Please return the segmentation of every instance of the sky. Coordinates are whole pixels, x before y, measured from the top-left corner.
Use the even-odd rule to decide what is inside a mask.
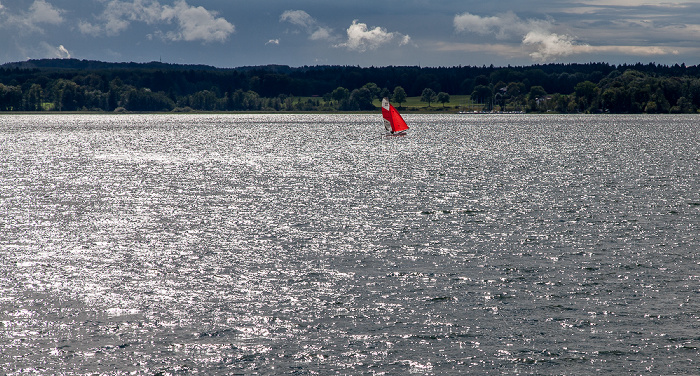
[[[274,64],[296,67],[310,65],[396,66],[520,66],[544,63],[573,63],[606,62],[612,64],[643,63],[699,65],[700,58],[700,0],[676,1],[586,0],[502,0],[496,1],[444,0],[159,0],[0,0],[0,64],[42,58],[70,58],[116,62],[142,62],[159,61],[177,64],[202,64],[225,68]]]

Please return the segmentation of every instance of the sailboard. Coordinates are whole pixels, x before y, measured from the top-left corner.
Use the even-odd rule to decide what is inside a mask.
[[[397,110],[390,104],[389,99],[385,97],[382,101],[382,113],[385,127],[389,135],[404,135],[409,128],[407,124]]]

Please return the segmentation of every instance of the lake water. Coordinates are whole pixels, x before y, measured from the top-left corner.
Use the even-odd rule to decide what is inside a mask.
[[[411,128],[406,137],[383,137],[380,115],[255,115],[0,115],[0,360],[5,374],[385,374],[698,374],[700,370],[700,116],[404,115]]]

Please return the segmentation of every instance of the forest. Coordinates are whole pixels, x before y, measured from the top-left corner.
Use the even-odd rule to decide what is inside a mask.
[[[509,111],[575,113],[696,113],[700,107],[700,66],[646,64],[614,65],[603,63],[569,64],[547,64],[515,67],[473,66],[439,67],[401,66],[373,67],[341,66],[315,66],[293,67],[278,65],[232,68],[219,68],[203,65],[180,65],[157,62],[143,63],[113,63],[72,59],[41,59],[0,65],[0,111],[94,111],[98,112],[279,111],[374,111],[377,98],[388,97],[400,105],[410,97],[419,97],[425,104],[425,110],[440,111],[459,111],[462,103],[450,103],[450,96],[464,96],[481,111]]]

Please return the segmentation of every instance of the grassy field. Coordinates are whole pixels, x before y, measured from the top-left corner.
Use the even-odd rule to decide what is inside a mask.
[[[429,108],[427,102],[420,102],[421,97],[407,97],[406,102],[400,104],[400,108],[398,103],[392,103],[392,105],[401,111],[446,111],[450,112],[467,111],[475,111],[473,110],[481,111],[484,105],[474,104],[470,104],[470,95],[450,95],[450,102],[444,104],[437,102],[432,102]],[[381,100],[375,100],[374,105],[380,108],[381,104]]]
[[[421,97],[417,96],[413,97],[407,97],[406,102],[400,103],[391,102],[401,113],[410,112],[442,112],[455,113],[461,111],[465,111],[469,112],[476,111],[482,111],[484,104],[474,104],[470,103],[470,95],[450,95],[450,102],[444,104],[432,101],[429,108],[427,102],[421,102]],[[293,102],[305,102],[309,100],[317,101],[322,103],[324,101],[319,97],[292,97]],[[53,111],[55,106],[52,102],[44,102],[42,105],[42,111]],[[381,100],[376,99],[372,102],[377,108],[381,108]],[[101,112],[97,110],[90,111],[86,110],[81,111],[71,111],[74,112],[83,112],[90,113]],[[193,111],[191,112],[212,112],[210,111]],[[299,111],[303,113],[308,111]],[[255,111],[249,111],[254,113]]]
[[[466,111],[470,112],[475,111],[482,111],[484,105],[470,103],[470,95],[450,95],[450,102],[444,104],[432,101],[429,108],[427,102],[421,102],[419,96],[411,97],[407,97],[406,102],[402,102],[400,107],[398,103],[392,102],[392,105],[402,112],[453,112]],[[293,97],[294,102],[298,101],[303,102],[309,100],[308,99],[322,101],[321,97]],[[375,99],[372,103],[377,107],[381,107],[381,100]]]

